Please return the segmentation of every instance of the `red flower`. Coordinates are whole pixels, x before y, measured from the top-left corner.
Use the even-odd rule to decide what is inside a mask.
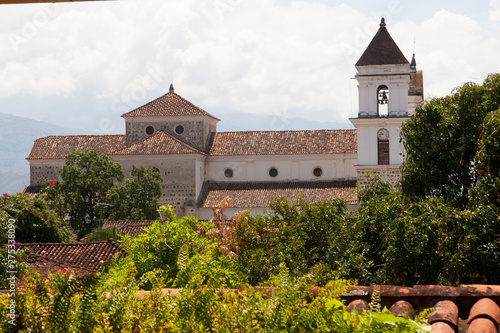
[[[61,272],[63,273],[61,274],[64,274],[68,271],[65,267]]]
[[[45,214],[43,213],[41,213],[41,216],[45,216]]]
[[[56,183],[56,181],[54,180],[52,180],[48,182],[52,185],[55,185]]]
[[[4,197],[8,197],[10,196],[6,193],[4,193],[3,195]]]

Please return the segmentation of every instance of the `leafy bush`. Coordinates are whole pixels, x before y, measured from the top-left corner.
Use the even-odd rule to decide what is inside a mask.
[[[247,215],[241,218],[236,228],[236,240],[234,250],[238,255],[236,259],[239,269],[249,278],[249,282],[254,285],[260,284],[268,280],[270,276],[277,274],[280,263],[285,263],[289,269],[292,276],[301,276],[308,273],[312,267],[321,267],[324,277],[323,283],[332,278],[341,278],[358,277],[367,275],[367,266],[359,232],[356,231],[356,221],[353,214],[348,211],[345,202],[335,199],[317,203],[313,205],[301,200],[297,205],[280,198],[270,204],[272,209],[270,214],[262,216],[253,216]]]
[[[247,287],[238,291],[222,290],[209,286],[188,283],[176,298],[157,289],[150,292],[139,292],[139,287],[148,279],[155,280],[155,274],[149,274],[138,282],[130,282],[120,287],[115,285],[111,291],[99,285],[110,276],[103,271],[96,276],[74,277],[69,271],[59,272],[47,282],[35,274],[26,279],[25,292],[16,296],[16,311],[19,315],[14,326],[4,320],[0,325],[2,332],[136,332],[211,332],[327,332],[421,332],[428,331],[428,325],[420,321],[416,322],[402,318],[396,318],[386,310],[380,311],[374,306],[374,312],[366,311],[359,315],[356,310],[349,314],[337,296],[349,287],[352,281],[331,281],[320,289],[316,297],[311,296],[311,285],[315,284],[317,277],[311,274],[298,279],[290,276],[286,267],[281,264],[278,274],[272,278],[274,289],[262,289]],[[0,300],[0,315],[5,318],[9,301],[8,295],[1,295]]]
[[[2,226],[2,232],[5,232],[5,227],[8,219],[14,219],[16,222],[16,242],[21,243],[46,242],[68,242],[72,240],[72,234],[64,222],[53,209],[50,208],[43,196],[38,196],[30,197],[21,193],[14,195],[0,197],[0,219]],[[1,244],[5,244],[4,240]]]
[[[162,222],[156,222],[145,228],[146,234],[141,234],[135,239],[125,239],[124,243],[129,255],[122,261],[123,265],[134,265],[137,271],[136,278],[140,278],[148,272],[159,270],[164,281],[164,285],[168,287],[181,287],[196,280],[198,284],[216,284],[220,287],[240,287],[244,281],[243,275],[238,272],[235,263],[220,252],[218,239],[210,238],[206,236],[214,226],[212,222],[202,222],[193,217],[186,217],[178,219],[173,215],[171,207],[162,207],[159,212],[166,220]]]
[[[92,230],[84,239],[85,242],[103,241],[107,240],[112,239],[120,240],[123,236],[120,234],[116,232],[116,228],[114,225],[113,228],[105,228],[99,227]]]

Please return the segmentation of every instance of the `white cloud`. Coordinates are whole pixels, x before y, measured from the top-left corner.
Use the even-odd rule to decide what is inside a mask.
[[[490,0],[490,8],[491,6],[489,13],[489,20],[495,22],[500,22],[500,0]]]
[[[28,94],[43,100],[86,95],[99,100],[104,109],[88,110],[86,117],[98,123],[104,114],[119,127],[123,122],[118,116],[167,92],[172,78],[177,92],[197,105],[218,116],[229,110],[296,116],[325,121],[347,120],[357,105],[356,81],[350,79],[355,73],[354,65],[378,28],[379,18],[374,18],[372,12],[363,13],[345,4],[333,6],[326,2],[293,1],[290,6],[278,6],[271,0],[244,1],[238,0],[199,1],[149,0],[124,0],[111,2],[55,4],[50,7],[31,6],[7,7],[0,17],[0,100]],[[399,19],[396,12],[387,19],[388,29],[405,55],[410,58],[415,38],[418,67],[424,70],[425,90],[430,95],[448,94],[452,88],[472,79],[480,80],[488,73],[500,69],[497,58],[500,51],[498,36],[488,25],[442,9],[423,23]],[[490,19],[494,21],[500,6],[498,0],[491,2]],[[78,116],[70,110],[58,110],[67,119]],[[9,43],[13,36],[19,36],[18,44]],[[28,35],[30,23],[36,28]]]

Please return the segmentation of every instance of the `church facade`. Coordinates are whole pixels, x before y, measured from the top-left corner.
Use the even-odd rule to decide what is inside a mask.
[[[388,32],[383,18],[379,30],[356,64],[359,95],[359,117],[350,119],[356,130],[328,130],[216,132],[219,119],[177,94],[171,85],[168,93],[136,109],[122,115],[125,121],[125,135],[113,135],[51,136],[37,139],[27,159],[30,164],[30,185],[28,191],[36,190],[46,179],[60,179],[58,171],[64,165],[66,155],[73,151],[94,150],[108,155],[122,166],[125,176],[130,176],[132,165],[157,168],[162,178],[160,204],[171,205],[178,216],[193,215],[201,219],[210,219],[214,207],[228,195],[231,199],[226,214],[248,209],[255,213],[262,213],[276,196],[281,196],[291,201],[298,201],[301,197],[310,202],[342,197],[353,209],[357,203],[356,183],[365,183],[365,171],[374,170],[393,183],[400,178],[399,167],[403,158],[404,151],[399,132],[401,125],[414,111],[415,107],[423,98],[422,72],[416,70],[415,58],[409,63]]]

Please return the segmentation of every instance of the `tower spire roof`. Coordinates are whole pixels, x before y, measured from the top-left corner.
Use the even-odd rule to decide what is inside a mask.
[[[416,72],[416,66],[415,53],[413,53],[412,59],[410,65],[410,71],[412,72]]]
[[[386,27],[385,19],[383,17],[381,20],[379,29],[358,61],[355,65],[356,66],[385,65],[392,64],[410,64],[389,33]]]

